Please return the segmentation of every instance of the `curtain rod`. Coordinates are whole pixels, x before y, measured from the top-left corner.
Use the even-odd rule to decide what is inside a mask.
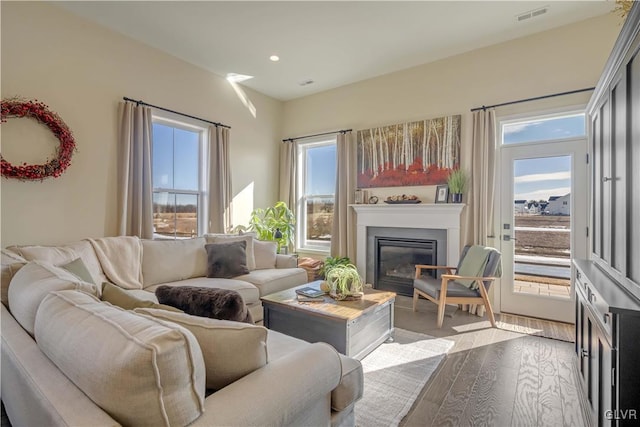
[[[472,112],[480,110],[485,110],[489,108],[499,107],[514,104],[543,99],[560,96],[578,93],[582,92],[591,91],[595,89],[595,87],[589,87],[591,88],[586,88],[570,91],[541,96],[513,101],[492,105],[488,106],[484,106],[471,109],[471,113]]]
[[[134,102],[138,105],[143,105],[151,107],[168,112],[180,115],[186,117],[194,119],[214,125],[231,129],[230,126],[197,117],[162,107],[147,103],[141,100],[137,100],[126,97],[123,97],[123,100],[127,101]]]
[[[313,135],[309,135],[292,138],[283,139],[282,142],[292,142],[299,139],[309,138],[311,137],[327,135],[340,133],[344,134],[353,130],[351,129],[344,129],[346,130],[341,130],[329,132],[315,134]]]

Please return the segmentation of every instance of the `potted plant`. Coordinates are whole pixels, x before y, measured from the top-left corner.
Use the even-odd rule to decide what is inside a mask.
[[[265,209],[261,208],[255,209],[251,214],[249,230],[255,231],[259,240],[276,241],[278,245],[277,251],[280,253],[282,248],[286,250],[289,246],[293,247],[295,231],[295,216],[284,201],[279,201],[273,206]]]
[[[336,300],[355,300],[363,298],[363,281],[356,268],[353,264],[340,264],[334,266],[326,272],[325,278],[329,286],[329,295]]]
[[[467,176],[465,171],[461,169],[455,169],[450,172],[448,179],[448,185],[450,192],[452,195],[452,203],[458,203],[462,202],[462,193],[466,190],[467,182]]]
[[[345,265],[352,264],[349,257],[334,257],[328,256],[324,261],[321,267],[318,271],[318,273],[322,278],[326,278],[326,274],[334,267],[338,265]]]

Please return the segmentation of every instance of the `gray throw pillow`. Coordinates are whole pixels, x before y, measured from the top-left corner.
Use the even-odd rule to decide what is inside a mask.
[[[82,259],[83,258],[77,258],[72,261],[66,264],[58,266],[73,274],[82,280],[88,283],[95,284],[95,283],[90,273]]]
[[[245,274],[250,272],[247,266],[246,245],[246,241],[234,241],[236,242],[211,243],[206,245],[208,269],[207,274],[207,278],[231,278]]]
[[[249,323],[253,323],[252,317],[241,296],[237,291],[224,289],[212,288],[205,288],[194,286],[174,286],[162,285],[157,288],[155,292],[157,298],[160,304],[168,305],[179,309],[190,315]]]

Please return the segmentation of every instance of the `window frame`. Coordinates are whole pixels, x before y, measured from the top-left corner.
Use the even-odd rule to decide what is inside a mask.
[[[208,210],[208,182],[206,178],[208,168],[207,143],[209,129],[196,122],[180,116],[176,116],[170,113],[160,112],[152,110],[152,126],[158,124],[186,131],[198,133],[198,190],[192,190],[176,188],[155,187],[153,180],[153,148],[154,144],[153,137],[153,130],[151,139],[152,151],[152,198],[157,193],[166,193],[173,196],[184,195],[197,195],[197,227],[196,236],[202,236],[206,230]],[[181,240],[191,238],[189,237],[180,237],[175,235],[171,236],[158,234],[154,231],[154,240]],[[173,171],[175,177],[175,168]]]
[[[335,188],[333,193],[329,194],[307,194],[306,189],[307,161],[307,153],[309,149],[327,146],[335,146],[337,150],[337,140],[336,136],[330,137],[324,136],[320,138],[310,138],[296,142],[297,170],[297,183],[296,187],[297,191],[296,198],[297,202],[296,209],[296,251],[311,253],[315,253],[328,255],[330,253],[331,241],[307,240],[306,237],[307,224],[306,205],[308,199],[313,198],[332,198],[335,206]]]
[[[554,142],[561,142],[587,138],[588,132],[588,125],[586,112],[584,107],[576,107],[578,106],[565,109],[561,109],[535,113],[524,113],[505,117],[500,119],[497,125],[498,129],[497,138],[497,146],[502,147],[516,146]],[[568,137],[517,142],[505,144],[505,126],[522,123],[541,121],[574,116],[583,116],[584,120],[584,135],[576,135]]]

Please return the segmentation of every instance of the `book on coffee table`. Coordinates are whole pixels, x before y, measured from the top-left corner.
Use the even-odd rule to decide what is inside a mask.
[[[296,289],[296,294],[311,298],[315,298],[323,296],[325,292],[316,288],[310,287],[303,287],[305,288]]]

